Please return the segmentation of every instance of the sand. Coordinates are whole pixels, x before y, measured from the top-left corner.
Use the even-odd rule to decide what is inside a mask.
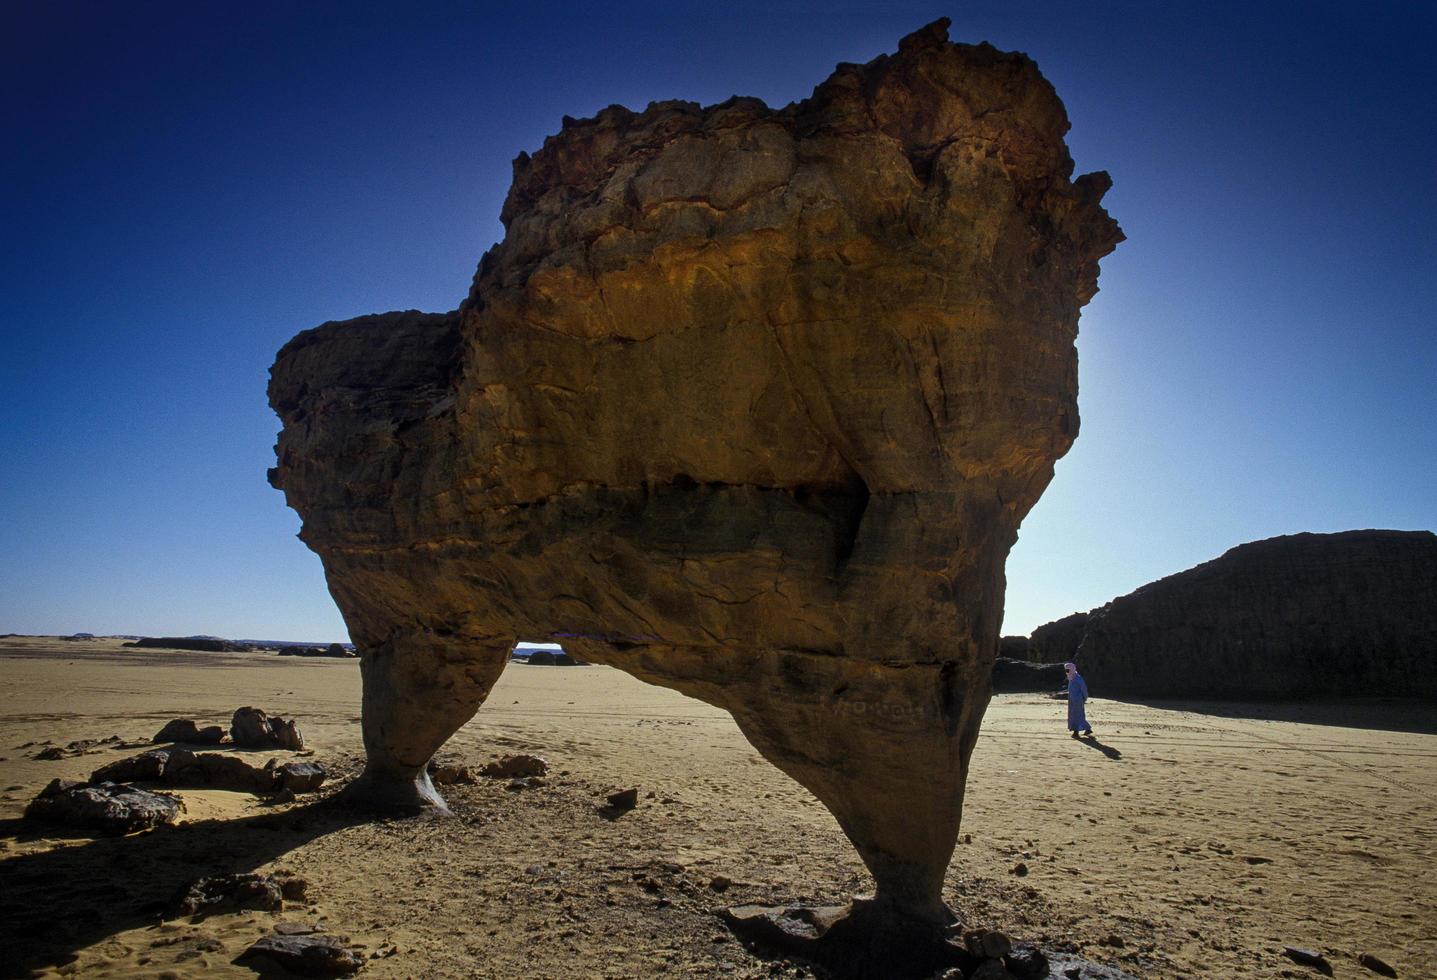
[[[363,948],[369,977],[595,977],[808,975],[802,966],[768,963],[736,941],[714,917],[721,906],[754,902],[840,903],[868,886],[861,864],[824,808],[750,749],[726,713],[607,668],[510,667],[481,712],[440,754],[474,766],[514,750],[543,754],[552,768],[544,786],[515,791],[495,780],[446,788],[454,819],[365,822],[305,799],[277,807],[244,793],[182,791],[188,810],[184,828],[116,839],[55,838],[18,820],[29,800],[53,777],[79,778],[132,748],[46,762],[31,758],[41,746],[112,735],[143,741],[175,716],[222,724],[242,704],[297,717],[316,758],[346,777],[360,764],[359,671],[356,662],[124,649],[118,641],[0,638],[0,973],[44,960],[43,973],[106,977],[254,976],[233,958],[280,921],[317,924]],[[1028,694],[995,697],[974,756],[961,842],[949,872],[948,900],[968,922],[1055,944],[1151,978],[1318,976],[1282,956],[1284,944],[1320,949],[1339,977],[1373,977],[1355,957],[1374,952],[1408,978],[1437,977],[1437,706],[1403,703],[1270,705],[1090,703],[1098,745],[1068,739],[1059,702]],[[162,922],[161,910],[176,888],[201,873],[286,869],[309,879],[312,905]],[[638,786],[640,806],[615,820],[599,811],[607,792]]]

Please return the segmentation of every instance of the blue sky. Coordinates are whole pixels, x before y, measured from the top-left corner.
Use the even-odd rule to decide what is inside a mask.
[[[805,97],[838,61],[867,61],[925,22],[952,16],[951,37],[1030,53],[1067,103],[1078,170],[1108,169],[1116,183],[1105,202],[1130,239],[1103,263],[1101,290],[1080,323],[1082,435],[1023,529],[1010,563],[1006,632],[1021,632],[1215,556],[1242,541],[1305,530],[1437,527],[1437,70],[1437,9],[1426,3],[1004,3],[324,4],[45,3],[0,7],[0,74],[4,75],[0,399],[0,632],[204,633],[326,641],[345,638],[316,557],[294,538],[299,521],[264,480],[278,423],[264,401],[268,366],[289,336],[321,321],[392,309],[451,310],[465,294],[480,254],[503,234],[497,218],[516,153],[537,148],[563,116],[675,97],[710,103],[741,93],[778,105]]]

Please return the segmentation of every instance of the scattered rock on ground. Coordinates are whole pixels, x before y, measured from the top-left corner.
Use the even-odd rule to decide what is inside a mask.
[[[182,743],[202,745],[216,745],[221,743],[225,734],[224,729],[220,726],[208,726],[200,729],[195,721],[187,719],[174,719],[166,724],[151,740],[155,743]]]
[[[308,883],[305,879],[285,874],[242,873],[198,878],[183,887],[173,900],[171,917],[240,909],[277,911],[283,909],[285,900],[301,902],[307,898]]]
[[[1396,970],[1382,959],[1371,953],[1363,953],[1358,956],[1358,963],[1367,969],[1384,976],[1394,978],[1398,976]]]
[[[1042,951],[1030,944],[1016,944],[1004,958],[1008,971],[1021,980],[1042,980],[1049,975],[1048,960]]]
[[[151,750],[139,755],[117,760],[95,770],[90,777],[90,783],[105,783],[158,782],[162,779],[171,750]]]
[[[428,766],[428,771],[431,781],[439,785],[472,784],[478,781],[468,766],[456,763],[439,763],[431,760]]]
[[[183,802],[175,797],[108,782],[92,785],[58,779],[52,781],[29,805],[25,812],[26,819],[54,823],[110,835],[121,835],[174,824],[185,809]]]
[[[970,953],[981,959],[1000,959],[1008,954],[1012,948],[1012,943],[1008,936],[1000,931],[979,929],[965,932],[963,936],[964,945]]]
[[[230,731],[231,737],[236,745],[247,748],[277,748],[299,750],[304,749],[304,742],[295,720],[288,720],[278,716],[271,718],[262,709],[246,706],[237,710],[233,717]]]
[[[1332,966],[1320,952],[1302,947],[1284,946],[1283,952],[1291,960],[1299,964],[1312,967],[1325,975],[1332,976]]]
[[[50,761],[90,754],[96,754],[106,747],[112,747],[123,744],[118,734],[106,738],[98,739],[86,739],[69,742],[64,746],[51,746],[40,750],[32,757],[37,760]]]
[[[548,763],[541,757],[525,754],[509,755],[485,766],[480,772],[486,777],[498,779],[507,779],[547,775]]]
[[[313,762],[290,762],[277,766],[273,759],[263,767],[257,767],[238,756],[213,752],[193,752],[186,749],[175,748],[152,750],[130,758],[118,760],[96,770],[91,776],[90,783],[158,782],[172,787],[222,789],[264,794],[284,789],[299,793],[316,791],[329,775],[324,766]]]
[[[624,811],[633,809],[638,803],[638,788],[631,788],[607,795],[608,805],[616,810]]]
[[[328,777],[328,772],[322,764],[313,762],[290,762],[281,765],[275,770],[276,782],[280,789],[298,793],[312,792],[318,789]]]
[[[271,935],[258,940],[236,959],[241,961],[256,957],[266,957],[291,972],[306,976],[340,976],[356,973],[364,964],[364,960],[355,952],[347,948],[339,938],[323,934],[303,935]]]

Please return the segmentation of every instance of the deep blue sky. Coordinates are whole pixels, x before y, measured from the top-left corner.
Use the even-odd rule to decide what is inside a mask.
[[[1101,292],[1080,323],[1082,435],[1026,524],[1009,564],[1008,632],[1019,632],[1215,556],[1239,542],[1302,530],[1437,527],[1437,73],[1437,16],[1431,3],[755,3],[569,4],[75,3],[34,0],[0,7],[3,143],[0,404],[0,632],[196,633],[320,640],[344,638],[316,557],[294,538],[299,520],[264,481],[278,424],[264,398],[274,352],[295,332],[326,320],[397,308],[452,309],[464,295],[480,254],[503,234],[497,218],[516,153],[537,148],[564,116],[676,97],[712,104],[736,93],[779,104],[805,97],[838,61],[868,61],[929,20],[952,16],[952,38],[1029,52],[1067,103],[1078,170],[1108,169],[1116,183],[1106,202],[1130,239],[1102,265]]]

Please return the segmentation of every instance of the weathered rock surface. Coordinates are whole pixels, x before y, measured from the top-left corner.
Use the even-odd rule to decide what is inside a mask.
[[[55,779],[26,807],[25,816],[27,820],[59,824],[72,828],[107,835],[121,835],[175,823],[184,811],[184,803],[174,797],[107,782],[89,784]]]
[[[241,757],[214,752],[192,752],[182,748],[152,750],[137,756],[115,761],[93,772],[89,781],[94,784],[103,783],[153,782],[179,788],[198,788],[221,789],[264,794],[286,789],[296,793],[312,792],[321,786],[329,774],[321,764],[310,762],[293,762],[278,764],[271,758],[264,767],[253,766]]]
[[[304,742],[296,720],[279,717],[269,717],[263,710],[247,706],[236,710],[232,719],[230,735],[235,745],[247,748],[280,748],[298,751],[304,749]]]
[[[293,975],[326,977],[350,975],[359,971],[364,966],[364,960],[358,953],[348,948],[340,938],[323,934],[293,935],[277,934],[261,938],[244,951],[236,960],[243,961],[255,958],[268,959]]]
[[[279,789],[297,793],[313,792],[319,789],[328,777],[328,772],[322,764],[313,762],[288,762],[275,767],[275,784]]]
[[[1214,560],[1150,584],[1087,614],[1076,614],[1034,631],[1029,654],[1032,660],[1077,662],[1094,696],[1269,698],[1320,696],[1437,697],[1437,536],[1430,532],[1367,530],[1325,534],[1295,534],[1239,545]]]
[[[269,395],[284,424],[271,477],[297,511],[362,656],[366,771],[351,792],[370,803],[443,807],[424,770],[435,750],[477,710],[521,637],[555,638],[582,660],[612,665],[729,710],[755,747],[831,809],[876,878],[878,906],[932,924],[948,918],[939,893],[958,828],[968,761],[988,698],[1009,547],[1077,431],[1075,335],[1080,308],[1095,294],[1099,261],[1123,236],[1100,205],[1107,175],[1072,176],[1063,106],[1028,57],[948,42],[943,20],[902,40],[898,54],[839,68],[806,100],[777,111],[746,97],[705,108],[686,102],[655,103],[638,113],[616,106],[565,126],[531,157],[521,153],[502,214],[506,238],[486,255],[458,312],[372,315],[303,332],[278,354]]]
[[[209,745],[221,744],[226,731],[220,726],[208,726],[201,728],[191,719],[174,719],[166,724],[151,740],[156,743],[179,743]]]
[[[240,873],[198,878],[181,888],[171,904],[170,917],[213,913],[238,909],[278,911],[283,909],[285,900],[301,903],[307,899],[308,883],[305,879],[286,874]]]
[[[489,778],[504,779],[547,775],[549,763],[541,757],[528,754],[513,754],[487,764],[481,770],[481,774]]]

